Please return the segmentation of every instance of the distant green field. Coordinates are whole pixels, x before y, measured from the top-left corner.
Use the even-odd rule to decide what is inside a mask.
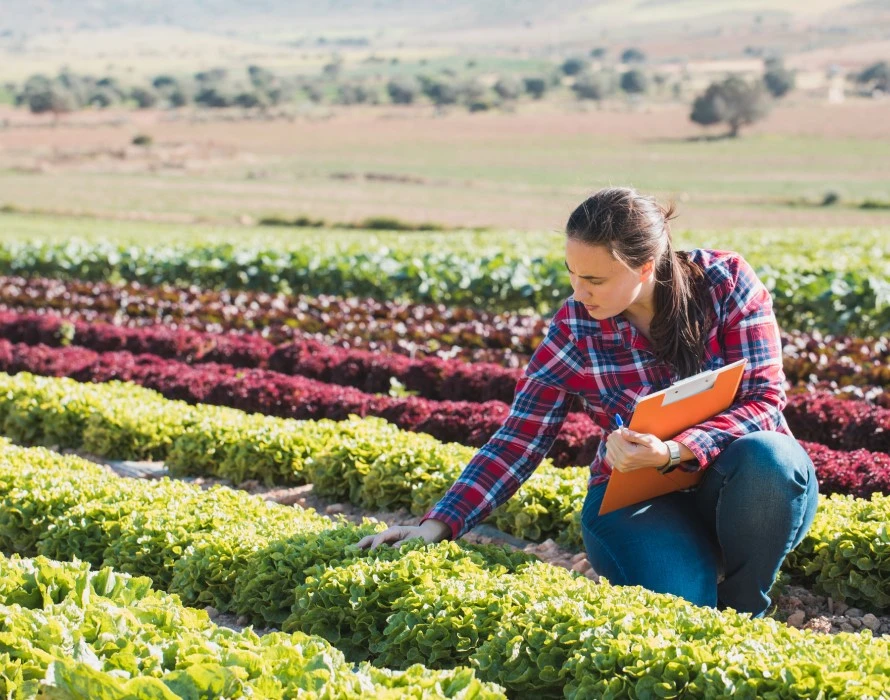
[[[664,199],[681,198],[679,224],[698,228],[775,225],[888,225],[889,212],[855,210],[843,207],[794,207],[801,199],[818,204],[828,191],[837,191],[845,201],[890,200],[890,140],[747,135],[740,139],[711,142],[617,137],[592,133],[501,133],[496,127],[465,129],[427,119],[417,127],[400,131],[371,123],[365,128],[305,132],[285,125],[269,125],[269,141],[257,144],[256,128],[244,137],[246,150],[258,154],[252,163],[225,161],[186,176],[162,172],[25,172],[5,167],[0,157],[0,203],[30,209],[93,213],[129,212],[233,220],[240,216],[305,215],[334,222],[356,221],[369,216],[395,216],[414,223],[429,221],[453,226],[540,229],[561,227],[573,208],[592,190],[609,185],[630,185]],[[417,184],[363,179],[368,174],[419,177]]]

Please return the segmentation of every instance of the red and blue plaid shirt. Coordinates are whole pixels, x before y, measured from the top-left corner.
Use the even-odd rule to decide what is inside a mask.
[[[453,539],[461,537],[507,500],[529,478],[549,450],[566,417],[573,395],[580,395],[585,412],[606,432],[614,428],[613,417],[618,413],[627,425],[639,398],[667,387],[679,378],[667,364],[656,361],[650,342],[621,315],[598,321],[591,317],[582,304],[569,297],[552,319],[546,337],[536,349],[517,384],[511,409],[501,428],[475,454],[452,487],[422,519],[436,518],[450,525]],[[705,345],[702,371],[718,368],[743,358],[748,360],[735,403],[727,410],[673,437],[688,447],[698,460],[679,467],[689,470],[705,470],[733,440],[754,431],[769,430],[791,435],[782,411],[786,404],[780,337],[770,295],[749,264],[738,253],[706,249],[689,250],[690,259],[703,268],[711,288],[713,323]],[[589,487],[607,481],[612,470],[604,460],[607,445],[603,439],[590,468]]]

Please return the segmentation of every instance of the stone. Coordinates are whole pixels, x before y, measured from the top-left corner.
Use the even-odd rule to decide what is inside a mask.
[[[838,601],[834,599],[830,599],[829,603],[831,611],[835,614],[839,615],[843,614],[850,609],[846,603],[842,601]]]
[[[849,618],[861,618],[863,615],[863,611],[859,609],[855,608],[848,608],[844,614]]]
[[[342,513],[345,508],[344,504],[340,503],[337,503],[329,505],[325,508],[325,514],[331,514]]]
[[[862,625],[875,632],[881,627],[881,622],[875,615],[871,613],[866,613],[862,618]]]
[[[788,625],[797,628],[801,628],[805,620],[805,615],[804,611],[799,610],[789,615],[786,621]]]
[[[250,621],[250,618],[246,615],[242,615],[237,618],[236,624],[243,627],[248,625]]]
[[[208,615],[210,619],[216,619],[219,615],[219,611],[215,607],[211,606],[206,606],[205,611]]]
[[[854,632],[854,628],[848,622],[844,622],[839,625],[840,630],[843,632]]]
[[[585,560],[581,560],[573,564],[574,565],[570,568],[574,571],[580,573],[584,573],[590,566],[589,562]]]
[[[286,492],[277,494],[267,499],[286,506],[291,506],[300,502],[305,498],[301,493],[288,492]]]
[[[824,617],[820,617],[807,621],[803,628],[808,629],[827,634],[831,632],[832,626],[830,620]]]
[[[574,563],[587,559],[587,555],[585,552],[581,552],[573,556],[571,561]]]

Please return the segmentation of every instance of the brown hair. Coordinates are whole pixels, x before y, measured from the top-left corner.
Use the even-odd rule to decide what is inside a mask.
[[[611,255],[631,268],[638,268],[652,258],[655,262],[654,315],[650,330],[655,355],[661,361],[670,364],[682,378],[700,372],[705,343],[711,324],[710,306],[711,302],[707,281],[702,269],[690,259],[687,252],[674,250],[669,222],[676,215],[673,203],[666,207],[657,203],[653,197],[642,195],[633,188],[612,187],[599,190],[579,205],[570,216],[566,228],[566,236],[585,244],[605,246]]]

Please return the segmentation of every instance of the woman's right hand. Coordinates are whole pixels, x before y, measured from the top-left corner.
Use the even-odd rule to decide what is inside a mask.
[[[392,526],[382,532],[362,538],[357,544],[362,549],[370,548],[372,550],[384,543],[389,543],[396,548],[406,541],[413,538],[419,537],[428,543],[436,543],[449,537],[451,533],[450,527],[446,523],[431,518],[425,521],[419,526]]]

